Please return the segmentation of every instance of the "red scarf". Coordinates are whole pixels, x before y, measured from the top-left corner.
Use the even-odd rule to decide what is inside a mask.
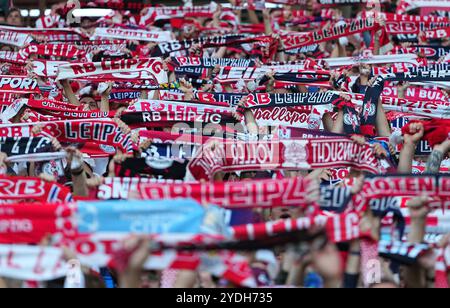
[[[410,101],[426,101],[431,100],[436,101],[440,100],[441,101],[447,101],[447,99],[443,92],[440,90],[429,89],[425,89],[418,87],[411,86],[406,89],[405,94],[405,98]],[[398,96],[397,87],[387,86],[383,90],[383,95],[388,96]]]
[[[0,243],[10,244],[11,243],[20,244],[39,243],[43,238],[49,234],[65,233],[69,234],[74,231],[74,225],[72,222],[73,212],[67,205],[47,204],[21,204],[5,205],[1,206],[0,217]]]
[[[46,122],[41,134],[45,136],[55,137],[57,139],[61,142],[78,143],[95,142],[101,144],[110,145],[121,150],[125,153],[132,153],[133,149],[133,144],[130,138],[130,136],[123,133],[118,125],[113,120],[80,120],[78,121],[62,121],[47,123]]]
[[[360,170],[376,173],[381,172],[382,168],[370,145],[358,145],[349,139],[343,138],[318,138],[320,139],[297,140],[285,140],[274,142],[227,142],[220,144],[209,143],[205,145],[189,163],[188,169],[195,180],[211,180],[217,172],[249,171],[264,170],[296,170],[300,169],[307,170],[318,168],[354,167]]]
[[[315,32],[295,33],[283,36],[283,40],[286,50],[289,50],[319,43],[332,40],[335,40],[339,38],[361,33],[368,31],[372,31],[381,28],[371,19],[367,19],[365,20],[352,20],[351,23],[347,23],[342,26],[333,26],[329,29],[324,29]]]
[[[38,178],[28,177],[20,177],[0,176],[0,201],[10,201],[33,200],[39,202],[67,202],[72,200],[72,195],[69,189],[58,184],[44,181]]]
[[[161,58],[149,58],[147,59],[130,59],[107,61],[92,63],[93,62],[83,63],[74,63],[67,65],[63,65],[59,67],[59,72],[57,77],[57,81],[67,79],[95,79],[96,82],[102,81],[119,80],[126,79],[124,80],[149,79],[149,73],[153,80],[159,83],[167,82],[167,74],[163,69],[163,64]],[[144,72],[148,74],[141,74]]]
[[[139,190],[143,199],[150,200],[186,198],[191,198],[202,204],[213,204],[228,208],[265,207],[289,207],[293,206],[298,207],[306,206],[308,203],[305,197],[306,187],[309,181],[298,178],[293,179],[275,180],[256,180],[245,182],[202,183],[184,183],[168,185],[164,184],[144,184],[139,186]]]
[[[410,126],[415,123],[422,123],[425,129],[425,134],[423,139],[427,141],[433,147],[445,141],[450,138],[450,120],[444,120],[435,119],[428,121],[413,121],[409,122],[406,126],[402,128],[402,134],[411,134],[410,130]]]
[[[99,199],[104,200],[117,199],[121,199],[128,200],[131,193],[135,193],[141,191],[140,187],[151,183],[155,184],[159,184],[172,185],[176,183],[178,184],[182,183],[180,181],[168,180],[160,180],[148,178],[139,178],[141,177],[129,178],[126,177],[122,178],[114,178],[108,177],[103,179],[103,183],[95,189],[90,190],[90,195],[91,199]]]
[[[13,93],[23,94],[32,93],[40,93],[40,89],[39,89],[37,81],[26,76],[12,76],[0,75],[0,92]]]
[[[29,59],[33,55],[48,56],[52,56],[65,58],[69,59],[74,58],[82,58],[86,56],[86,52],[78,49],[75,45],[63,44],[49,44],[41,45],[29,44],[26,48],[19,51],[19,56],[24,60]]]
[[[358,213],[351,212],[349,213],[331,215],[333,216],[320,215],[295,219],[273,221],[265,223],[242,225],[230,228],[231,233],[233,238],[237,240],[251,240],[269,237],[284,233],[297,231],[298,230],[309,230],[313,228],[325,228],[325,229],[330,240],[335,243],[345,242],[360,238],[361,234],[359,229],[360,217]]]

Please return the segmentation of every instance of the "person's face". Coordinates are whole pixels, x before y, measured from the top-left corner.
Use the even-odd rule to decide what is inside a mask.
[[[88,110],[95,111],[93,110],[98,110],[99,108],[97,103],[94,99],[90,97],[86,97],[81,100],[81,103],[87,106],[88,106]]]
[[[271,211],[270,220],[274,220],[293,219],[297,219],[302,217],[304,213],[303,214],[303,209],[302,209],[298,207],[285,207],[287,208],[281,207],[276,207],[278,208],[273,208]]]
[[[7,23],[8,25],[17,26],[22,26],[22,18],[21,14],[17,11],[14,11],[8,15],[7,19]]]
[[[90,29],[94,27],[95,25],[96,24],[91,21],[92,20],[87,19],[83,19],[81,23],[81,28],[84,29]]]

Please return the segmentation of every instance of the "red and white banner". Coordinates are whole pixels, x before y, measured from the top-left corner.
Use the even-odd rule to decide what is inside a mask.
[[[308,204],[306,193],[306,188],[309,181],[299,178],[274,180],[256,180],[245,182],[202,183],[161,184],[143,184],[138,187],[143,200],[157,200],[183,198],[191,198],[202,204],[212,204],[228,208],[266,207],[270,208],[275,207],[302,207]]]
[[[378,29],[381,27],[375,23],[374,19],[370,19],[366,19],[352,20],[351,22],[338,25],[331,26],[330,28],[325,28],[319,31],[313,32],[293,33],[283,36],[283,42],[285,46],[286,50],[289,50],[311,45],[348,36]]]
[[[101,144],[110,145],[120,149],[125,153],[131,153],[133,149],[133,144],[131,140],[130,134],[124,134],[118,124],[112,120],[102,119],[94,120],[85,120],[61,121],[45,123],[41,133],[42,136],[54,137],[61,142],[79,143],[94,142]]]
[[[33,72],[37,75],[41,77],[43,77],[56,78],[58,74],[58,70],[60,65],[66,65],[70,64],[70,62],[64,61],[56,61],[44,60],[40,59],[38,60],[34,60],[33,63]]]
[[[403,63],[407,63],[418,66],[417,60],[418,56],[416,54],[408,53],[410,54],[392,55],[370,55],[366,56],[346,57],[335,58],[323,59],[329,66],[333,68],[351,65],[365,65],[363,64],[371,65],[380,64]]]
[[[69,59],[74,58],[82,58],[86,56],[86,52],[77,48],[75,45],[63,44],[54,44],[36,45],[32,44],[34,45],[29,45],[25,48],[19,51],[19,56],[24,60],[29,59],[33,55],[48,56],[52,56],[65,58]]]
[[[229,228],[233,238],[239,240],[251,240],[269,237],[279,234],[287,233],[302,230],[310,230],[314,228],[325,228],[328,236],[331,241],[336,243],[345,242],[360,238],[361,235],[359,227],[360,221],[360,214],[353,212],[343,214],[325,215],[318,215],[296,219],[278,220],[265,223],[242,225]]]
[[[7,201],[16,201],[16,202],[25,200],[43,202],[61,202],[59,203],[70,202],[72,199],[72,195],[69,189],[58,184],[44,181],[38,178],[27,177],[0,176],[0,203]]]
[[[424,88],[411,86],[405,90],[405,98],[409,101],[446,101],[448,100],[443,91],[439,90],[432,89],[428,89]],[[385,96],[391,96],[398,97],[398,91],[397,87],[386,86],[384,89],[382,94]]]
[[[147,178],[131,178],[127,177],[123,178],[116,178],[108,177],[103,179],[103,183],[96,188],[91,190],[91,195],[94,199],[97,198],[103,200],[117,199],[121,199],[126,200],[131,198],[131,197],[135,198],[139,196],[139,186],[154,183],[163,183],[169,186],[178,182],[171,180],[162,180]]]
[[[285,140],[269,142],[226,142],[222,143],[212,142],[205,144],[202,148],[190,162],[187,168],[194,180],[212,180],[215,174],[220,171],[226,172],[268,170],[309,170],[317,168],[328,168],[351,167],[373,173],[379,173],[386,170],[375,156],[373,148],[369,144],[359,145],[346,138],[316,138],[305,140]]]
[[[0,207],[0,243],[8,244],[13,243],[22,244],[38,243],[42,241],[44,237],[50,234],[59,234],[74,235],[75,230],[74,217],[74,211],[67,205],[44,203],[30,204],[22,203],[11,205],[5,204]]]
[[[105,38],[132,40],[152,42],[167,42],[172,40],[171,31],[159,31],[137,30],[132,29],[110,28],[96,28],[94,34],[96,37]]]
[[[128,107],[125,113],[140,112],[147,112],[188,113],[202,114],[203,113],[212,113],[232,115],[235,110],[226,104],[208,104],[174,101],[150,100],[138,100]]]
[[[14,76],[0,75],[0,92],[15,93],[23,94],[32,93],[38,93],[40,92],[37,81],[26,76]]]
[[[18,47],[23,47],[25,46],[32,41],[32,37],[30,35],[23,33],[21,33],[0,29],[0,43],[3,44],[8,45],[12,45]]]
[[[57,279],[66,276],[69,269],[69,267],[64,258],[63,250],[58,248],[36,246],[14,245],[0,245],[0,276],[10,278],[22,280],[45,281]]]
[[[167,83],[167,74],[163,69],[163,61],[159,58],[148,58],[144,59],[128,59],[109,61],[99,62],[95,63],[91,62],[85,63],[74,63],[60,66],[57,80],[74,79],[92,79],[98,82],[104,80],[108,81],[118,79],[134,80],[139,79],[150,79],[158,82],[159,83]]]
[[[0,51],[0,61],[3,62],[7,62],[25,65],[26,62],[20,58],[19,54],[18,52],[6,51]]]

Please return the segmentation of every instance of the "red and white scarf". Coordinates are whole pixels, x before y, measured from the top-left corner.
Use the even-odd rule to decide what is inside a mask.
[[[109,28],[95,28],[94,36],[101,38],[121,39],[128,40],[132,39],[132,40],[152,42],[166,42],[172,40],[171,32],[167,31],[159,31],[137,30],[131,29]]]
[[[44,127],[39,135],[54,137],[61,142],[78,143],[95,142],[99,144],[111,145],[125,153],[131,153],[133,150],[133,143],[129,134],[124,134],[119,126],[112,120],[101,119],[97,120],[85,120],[63,121],[44,123]]]
[[[167,185],[172,185],[176,183],[182,183],[178,181],[168,180],[162,180],[147,178],[126,178],[128,177],[120,178],[114,178],[108,177],[103,179],[103,183],[96,188],[91,190],[91,197],[94,199],[108,200],[113,199],[122,199],[126,200],[129,199],[131,194],[139,191],[140,186],[152,183],[156,184],[159,183],[163,183]]]
[[[75,45],[63,44],[50,44],[40,45],[30,44],[25,48],[19,51],[19,55],[21,59],[25,60],[31,58],[29,57],[33,55],[48,56],[52,56],[65,58],[69,59],[74,58],[83,58],[86,56],[86,52],[78,49]]]
[[[40,59],[38,60],[34,60],[33,63],[33,72],[40,77],[55,78],[57,77],[58,73],[59,66],[68,64],[71,62],[63,61],[56,61],[44,60]]]
[[[23,33],[19,33],[11,31],[0,29],[0,43],[3,44],[8,45],[12,45],[18,47],[23,47],[25,46],[32,41],[32,37],[30,35]]]
[[[23,94],[32,93],[40,93],[37,81],[26,76],[14,76],[0,75],[0,92],[13,93]]]
[[[324,29],[315,32],[293,33],[283,36],[283,42],[286,50],[294,49],[327,41],[334,40],[339,38],[374,30],[379,29],[380,26],[376,24],[373,19],[362,19],[358,20],[353,20],[349,23],[345,23],[340,25],[335,25],[328,29]]]
[[[281,169],[288,170],[308,170],[317,168],[344,167],[353,167],[357,169],[374,173],[378,173],[385,169],[375,155],[370,145],[358,145],[349,139],[343,138],[321,138],[305,140],[283,140],[275,142],[227,142],[220,144],[209,143],[205,145],[189,163],[188,168],[190,175],[197,180],[211,180],[217,172],[249,171],[264,170],[277,170]]]
[[[344,242],[359,238],[361,235],[359,228],[360,218],[360,214],[353,212],[343,214],[323,215],[321,214],[314,216],[296,219],[280,220],[265,223],[242,225],[229,228],[233,238],[239,240],[251,240],[270,237],[279,234],[297,231],[298,230],[309,230],[312,228],[323,228],[326,230],[330,240],[336,243]]]
[[[165,184],[143,184],[139,186],[139,190],[143,199],[148,200],[172,199],[181,198],[191,198],[202,204],[213,204],[228,208],[267,207],[289,207],[293,206],[298,207],[305,206],[308,204],[305,193],[309,181],[298,178],[293,179],[275,180],[257,180],[244,182],[204,183],[184,183],[167,185]]]
[[[134,80],[143,78],[152,80],[158,83],[163,83],[167,82],[167,74],[163,69],[163,64],[161,58],[150,58],[146,59],[129,59],[108,61],[93,63],[75,63],[60,66],[57,78],[57,80],[74,79],[91,79],[97,81],[107,81],[120,79],[129,80]]]
[[[0,190],[0,203],[7,201],[33,200],[39,202],[63,202],[61,203],[72,201],[72,196],[69,189],[58,184],[44,181],[38,178],[28,177],[20,177],[0,176],[1,189]]]
[[[429,89],[418,87],[410,86],[405,91],[405,98],[409,101],[426,101],[430,100],[435,101],[448,101],[448,99],[441,90]],[[397,87],[385,86],[383,92],[383,96],[393,96],[398,97],[398,91]]]

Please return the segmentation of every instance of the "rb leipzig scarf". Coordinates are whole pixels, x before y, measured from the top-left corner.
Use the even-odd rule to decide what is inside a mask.
[[[275,235],[290,232],[294,232],[298,230],[308,230],[315,227],[325,229],[330,240],[335,243],[344,242],[359,238],[361,234],[359,230],[360,217],[358,213],[352,212],[343,214],[325,215],[319,215],[294,219],[273,221],[265,223],[242,225],[230,228],[230,232],[233,238],[240,240],[264,238],[275,236]]]
[[[353,205],[355,209],[362,210],[370,204],[369,200],[378,198],[389,197],[401,197],[410,196],[414,197],[426,194],[440,200],[448,200],[450,197],[450,177],[446,176],[433,176],[425,175],[403,176],[399,176],[389,175],[391,176],[377,177],[366,177],[363,187],[362,192],[353,197]],[[374,206],[381,205],[381,203],[374,202]],[[394,205],[399,205],[396,203],[391,203]],[[375,209],[378,210],[379,206]]]
[[[426,82],[436,81],[437,82],[446,82],[450,81],[450,67],[446,64],[438,64],[440,65],[428,66],[411,67],[406,71],[399,71],[393,70],[393,72],[385,76],[385,80],[392,81],[400,81],[421,82],[425,81]]]
[[[53,152],[53,147],[50,138],[32,137],[0,137],[0,151],[10,156],[38,153],[49,152]]]
[[[80,0],[79,3],[82,8],[91,8],[93,4],[96,8],[103,8],[117,10],[129,10],[135,12],[140,11],[148,5],[139,0],[122,0],[118,1],[100,0]]]
[[[38,178],[28,177],[16,177],[0,176],[0,201],[8,201],[33,200],[39,202],[58,203],[72,202],[72,195],[69,189],[58,184],[44,181]]]
[[[357,34],[378,29],[380,26],[376,24],[373,19],[360,19],[356,20],[352,20],[351,22],[332,26],[315,32],[293,33],[283,36],[283,42],[286,50],[298,48],[305,46],[316,44],[323,42],[337,39],[341,37],[346,37],[355,34]]]
[[[219,103],[211,104],[204,103],[202,104],[197,104],[189,102],[172,101],[152,100],[139,100],[130,105],[126,112],[187,112],[197,112],[195,113],[211,112],[231,114],[234,110],[225,104],[217,104]]]
[[[402,21],[386,20],[386,30],[388,34],[419,34],[420,32],[431,31],[435,31],[438,29],[444,29],[450,27],[450,21]]]
[[[118,40],[93,40],[91,41],[85,41],[73,42],[78,49],[82,50],[87,53],[91,53],[96,51],[97,50],[101,50],[105,51],[116,52],[119,50],[123,50],[126,46],[126,41]]]
[[[23,33],[19,33],[11,31],[0,29],[0,43],[3,44],[8,45],[12,45],[20,48],[25,46],[32,41],[32,37],[30,35]]]
[[[69,62],[65,61],[61,61],[39,60],[34,60],[33,63],[33,72],[40,77],[55,78],[57,77],[59,66],[69,64]]]
[[[139,190],[143,199],[148,200],[156,200],[186,198],[191,198],[202,204],[213,204],[228,208],[279,207],[301,207],[307,205],[306,196],[306,187],[309,181],[299,178],[294,179],[274,180],[266,180],[243,182],[206,183],[158,184],[144,184],[140,185]]]
[[[427,89],[412,86],[405,90],[405,98],[409,101],[447,101],[447,98],[441,90]],[[385,96],[398,97],[398,92],[397,87],[386,86],[382,94]]]
[[[438,46],[427,45],[423,46],[413,46],[405,48],[396,47],[393,51],[396,54],[419,54],[419,53],[423,54],[426,58],[434,60],[438,60],[442,57],[447,56],[450,52],[450,47]]]
[[[68,103],[51,100],[41,100],[29,99],[24,101],[29,108],[36,109],[41,109],[55,111],[68,111],[77,110],[79,107]]]
[[[403,63],[407,63],[417,65],[417,56],[414,50],[405,50],[404,54],[384,55],[375,55],[365,56],[347,57],[324,59],[323,61],[327,63],[332,68],[339,68],[343,66],[363,64],[373,65],[378,64]]]
[[[146,157],[150,157],[156,160],[175,160],[179,162],[184,162],[185,160],[189,160],[196,155],[196,153],[201,146],[201,144],[189,143],[183,143],[175,142],[171,144],[165,143],[153,142],[149,148],[145,151]]]
[[[271,70],[267,68],[258,68],[226,67],[222,67],[214,80],[224,83],[236,82],[240,80],[260,80],[260,84],[267,80],[266,73]],[[306,70],[296,71],[286,70],[288,71],[278,71],[274,76],[275,80],[293,83],[304,83],[314,85],[315,83],[320,84],[323,82],[329,82],[331,76],[329,71],[310,71]]]
[[[160,127],[166,123],[182,122],[185,123],[205,123],[220,124],[235,123],[236,119],[230,114],[223,114],[212,111],[213,112],[176,111],[172,112],[166,111],[158,112],[154,111],[152,112],[129,112],[121,116],[121,120],[131,127]]]
[[[97,81],[107,80],[105,81],[120,79],[139,79],[140,77],[144,77],[143,73],[145,73],[146,79],[152,79],[159,83],[163,83],[167,82],[167,73],[164,72],[162,60],[159,58],[150,58],[146,59],[130,59],[107,61],[92,63],[74,63],[67,65],[60,66],[57,80],[74,79],[94,79]]]
[[[243,59],[221,58],[215,58],[185,57],[171,57],[171,64],[176,67],[194,67],[213,68],[217,66],[226,67],[255,67],[256,63],[255,60],[249,59]]]
[[[254,36],[254,37],[238,34],[233,34],[231,35],[218,36],[210,37],[201,37],[197,39],[186,40],[182,41],[175,41],[160,43],[154,51],[153,56],[160,56],[169,54],[177,51],[186,50],[190,48],[194,45],[200,44],[204,48],[208,48],[224,46],[237,45],[254,42],[271,42],[273,38],[266,36]]]
[[[133,40],[151,42],[156,42],[158,43],[163,42],[167,42],[171,40],[171,32],[167,31],[159,31],[137,30],[131,29],[109,28],[95,28],[94,36],[102,38],[122,39],[127,40]]]
[[[86,56],[86,52],[78,49],[75,45],[61,44],[53,44],[39,45],[29,44],[26,48],[19,51],[19,56],[24,60],[29,59],[33,55],[48,56],[52,56],[70,59],[75,58],[83,58]]]
[[[6,51],[0,51],[0,61],[3,62],[9,62],[11,63],[24,65],[25,63],[25,61],[21,59],[18,52]]]
[[[338,95],[333,92],[317,92],[315,93],[299,93],[277,94],[266,94],[268,93],[250,94],[247,98],[246,107],[252,109],[262,108],[281,107],[298,107],[312,105],[329,105],[336,104],[340,99],[339,95]]]
[[[48,123],[45,123],[41,134],[45,136],[54,137],[60,142],[77,143],[95,142],[101,144],[110,145],[121,150],[125,153],[132,153],[133,149],[133,144],[130,135],[124,134],[119,126],[113,120],[76,120],[74,121],[60,121]]]
[[[39,118],[38,120],[46,122],[51,120],[83,119],[110,118],[114,117],[115,113],[116,112],[83,111],[78,107],[67,103],[49,100],[40,100],[28,99],[30,100],[23,100],[26,101],[26,106],[33,110]],[[47,120],[43,120],[47,116],[50,118]]]
[[[31,134],[32,127],[26,124],[25,125],[19,124],[20,125],[10,124],[0,124],[0,137],[8,137],[10,136],[15,138],[18,137],[29,137]]]
[[[317,168],[344,167],[353,167],[367,172],[378,173],[383,169],[380,162],[376,157],[370,145],[358,145],[349,139],[327,138],[299,140],[283,140],[275,142],[246,143],[240,142],[227,142],[220,144],[209,143],[205,145],[194,159],[189,162],[188,169],[192,177],[197,180],[212,180],[215,174],[220,171],[226,172],[266,170],[309,170]]]
[[[248,94],[230,93],[220,93],[216,92],[212,93],[206,92],[198,92],[193,94],[196,101],[198,101],[202,103],[212,104],[219,103],[227,103],[230,107],[234,107],[237,106],[241,99],[249,95]]]
[[[131,91],[116,89],[114,89],[111,93],[108,99],[112,102],[123,102],[127,103],[132,100],[139,99],[141,98],[141,94],[143,94],[139,91]]]
[[[126,124],[134,126],[143,124],[148,127],[148,126],[161,125],[157,123],[170,122],[187,122],[210,123],[216,124],[225,123],[235,123],[234,112],[232,108],[224,106],[201,104],[194,104],[183,102],[174,101],[140,100],[128,108],[121,118]]]

